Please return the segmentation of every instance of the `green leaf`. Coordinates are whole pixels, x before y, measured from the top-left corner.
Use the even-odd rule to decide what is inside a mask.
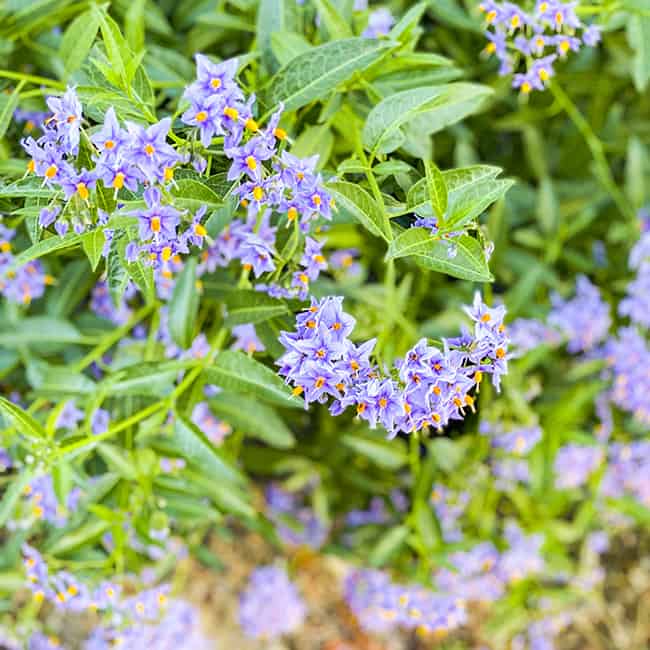
[[[78,15],[69,25],[66,29],[59,48],[59,55],[63,62],[64,72],[66,79],[72,73],[80,68],[84,62],[94,42],[98,32],[100,23],[99,15],[96,11],[90,10]]]
[[[381,208],[370,194],[357,184],[344,181],[337,181],[328,183],[327,187],[335,201],[336,205],[352,215],[358,221],[370,232],[374,235],[382,238],[387,242],[392,239],[392,233]]]
[[[109,375],[100,385],[101,391],[108,395],[132,395],[162,397],[170,393],[179,372],[185,367],[183,362],[173,361],[155,361],[134,364],[121,369]]]
[[[169,331],[174,342],[185,349],[189,348],[193,339],[199,303],[199,293],[196,282],[196,271],[197,263],[196,258],[190,258],[186,262],[184,267],[177,278],[169,305],[168,318]]]
[[[409,535],[409,529],[405,526],[395,526],[387,531],[380,539],[377,544],[371,552],[369,556],[369,562],[372,567],[380,567],[386,564],[404,545]]]
[[[18,501],[24,492],[25,487],[29,484],[34,474],[34,470],[29,466],[22,469],[20,472],[9,485],[5,491],[0,502],[0,528],[3,528],[11,517]]]
[[[433,162],[426,160],[424,162],[428,195],[435,214],[441,222],[444,218],[448,204],[448,192],[445,180],[438,167]]]
[[[94,275],[89,272],[89,264],[85,259],[81,258],[73,262],[66,264],[61,275],[57,279],[56,286],[46,293],[46,310],[48,315],[57,318],[65,318],[69,316],[86,296],[88,291],[95,281]]]
[[[93,271],[95,271],[100,260],[101,261],[104,244],[107,242],[102,228],[95,228],[81,235],[82,247],[89,260]]]
[[[25,83],[24,81],[18,84],[11,94],[0,94],[0,141],[6,133],[13,118],[14,112],[17,107],[19,102],[20,92]]]
[[[214,413],[235,428],[239,429],[253,437],[263,441],[274,447],[282,449],[290,448],[295,444],[295,440],[290,430],[273,409],[254,398],[228,393],[222,393],[209,400],[211,409]]]
[[[225,457],[194,424],[179,414],[176,415],[174,440],[187,462],[197,465],[210,478],[218,481],[222,480],[232,483],[242,483],[246,481],[238,470]]]
[[[459,466],[464,454],[464,448],[459,442],[450,440],[446,438],[438,438],[432,440],[429,444],[430,453],[435,460],[436,465],[446,472],[451,473]]]
[[[87,544],[94,543],[108,530],[110,526],[109,522],[98,520],[92,520],[75,530],[62,536],[54,541],[51,545],[47,545],[45,549],[47,553],[54,555],[61,555],[77,549]]]
[[[330,36],[330,40],[350,38],[353,34],[350,26],[340,13],[337,7],[329,0],[314,0],[313,3],[318,13],[322,26],[324,26]]]
[[[400,440],[395,440],[389,441],[377,435],[356,433],[343,435],[340,440],[345,446],[367,458],[377,465],[388,470],[396,470],[406,465],[408,458]]]
[[[0,346],[11,347],[21,345],[49,343],[65,343],[72,344],[81,342],[83,338],[81,334],[73,324],[66,320],[44,316],[34,316],[20,320],[18,326],[13,326],[8,330],[0,330]]]
[[[299,27],[296,3],[292,0],[260,0],[257,18],[257,41],[263,63],[268,70],[273,73],[280,67],[272,49],[272,38],[274,34],[284,32],[299,32]]]
[[[116,22],[104,11],[97,6],[93,6],[92,10],[99,22],[99,26],[101,30],[107,57],[110,64],[110,74],[106,76],[111,83],[126,90],[131,82],[137,66],[132,65],[135,61],[133,55],[124,39]]]
[[[134,262],[126,264],[126,270],[141,292],[147,304],[152,303],[156,298],[156,290],[153,267],[143,264],[139,259]]]
[[[373,153],[389,153],[400,147],[407,137],[403,128],[407,125],[420,137],[437,132],[477,111],[486,96],[492,92],[490,88],[480,85],[460,82],[442,85],[417,88],[397,93],[388,97],[375,106],[368,116],[362,134],[364,146]]]
[[[635,55],[632,61],[632,75],[636,88],[638,92],[644,92],[647,87],[650,80],[650,16],[633,15],[628,18],[627,33],[629,42],[631,46],[635,51]]]
[[[16,269],[22,266],[28,262],[39,258],[56,251],[66,250],[74,247],[79,244],[81,240],[81,236],[74,233],[67,233],[64,237],[54,236],[43,240],[31,246],[16,256],[11,264],[6,270]]]
[[[210,187],[197,179],[185,178],[178,178],[171,190],[171,194],[175,197],[175,205],[181,208],[195,211],[199,208],[204,205],[210,210],[218,208],[222,206],[223,202],[222,198]]]
[[[289,309],[284,301],[276,299],[257,291],[238,289],[226,295],[225,302],[228,312],[224,323],[226,327],[230,327],[242,324],[255,324],[289,313]]]
[[[415,262],[426,268],[459,278],[479,282],[492,282],[493,278],[489,271],[483,250],[478,241],[468,235],[463,235],[449,240],[445,240],[432,236],[429,230],[422,228],[409,228],[401,233],[391,242],[387,254],[387,259],[395,259],[403,257],[413,257]],[[449,254],[450,246],[455,247],[456,253],[454,257]]]
[[[30,363],[28,367],[28,379],[35,390],[42,396],[51,396],[59,401],[62,396],[81,396],[93,394],[96,389],[96,383],[88,377],[65,366],[51,366],[42,362],[37,363]]]
[[[131,458],[129,458],[124,450],[114,445],[107,443],[98,443],[97,450],[109,467],[122,477],[133,482],[137,480],[137,471]]]
[[[435,517],[431,507],[427,502],[418,499],[414,506],[414,522],[418,533],[426,549],[430,550],[436,547],[440,540],[439,531]]]
[[[219,353],[213,365],[205,370],[205,378],[208,383],[213,383],[229,391],[251,393],[257,397],[285,407],[302,408],[302,401],[293,396],[289,388],[274,371],[257,361],[240,352],[226,350]]]
[[[266,96],[269,104],[274,106],[283,102],[286,111],[295,110],[315,100],[324,98],[340,84],[348,79],[356,72],[362,70],[383,56],[394,44],[376,39],[352,38],[323,44],[299,55],[285,66],[271,79],[266,87]]]
[[[23,435],[28,438],[34,440],[41,440],[46,437],[46,433],[42,426],[28,413],[12,402],[1,396],[0,397],[0,413],[8,419],[17,430],[19,435]]]
[[[311,44],[301,35],[293,32],[283,31],[281,32],[274,32],[271,36],[271,49],[280,66],[284,66],[299,55],[311,49]]]
[[[127,243],[127,237],[126,232],[118,232],[112,240],[110,246],[106,262],[106,271],[107,285],[114,305],[118,305],[122,302],[122,297],[127,286],[129,278],[125,265],[125,250]]]
[[[485,165],[478,165],[468,167],[449,170],[442,172],[442,177],[447,187],[448,197],[448,205],[444,225],[445,230],[453,230],[462,227],[477,217],[495,201],[502,197],[512,185],[512,181],[506,180],[495,180],[497,175],[501,172],[501,168]],[[420,216],[434,216],[436,212],[432,208],[428,190],[427,179],[423,178],[409,189],[407,196],[407,208]]]
[[[145,46],[145,12],[146,0],[132,0],[126,13],[124,23],[126,40],[130,48],[134,52],[139,52],[143,50]]]
[[[416,4],[409,9],[392,28],[388,34],[388,38],[394,40],[406,41],[412,31],[418,24],[424,12],[430,3],[429,1],[424,1]]]

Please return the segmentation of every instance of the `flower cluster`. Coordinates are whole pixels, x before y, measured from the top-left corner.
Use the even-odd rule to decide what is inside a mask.
[[[23,265],[15,266],[15,257],[12,252],[11,242],[15,235],[15,231],[7,227],[0,222],[0,292],[6,299],[20,304],[27,305],[42,296],[46,287],[54,282],[53,278],[44,272],[43,266],[39,260],[30,261]]]
[[[474,305],[466,311],[474,323],[474,333],[464,330],[460,337],[444,340],[443,349],[431,346],[423,338],[395,365],[394,378],[383,374],[370,358],[375,345],[374,339],[357,346],[349,340],[356,320],[342,310],[342,298],[329,297],[319,301],[312,300],[311,306],[296,318],[296,332],[281,332],[280,341],[287,351],[277,362],[281,373],[294,387],[294,394],[303,396],[306,404],[334,399],[329,411],[337,416],[352,405],[358,416],[375,428],[379,422],[393,437],[400,431],[408,433],[427,427],[441,429],[451,420],[464,418],[465,409],[474,409],[474,398],[470,393],[479,386],[485,372],[491,374],[494,385],[499,388],[501,374],[507,373],[507,352],[508,340],[503,323],[505,309],[501,307],[491,309],[484,305],[477,293]]]
[[[610,445],[608,465],[600,486],[601,492],[604,496],[618,498],[629,495],[650,509],[650,441],[636,441],[629,444],[614,443]]]
[[[456,570],[441,568],[436,572],[435,581],[438,589],[465,601],[496,601],[503,595],[508,584],[521,580],[528,576],[542,573],[545,565],[541,552],[544,541],[542,534],[525,535],[514,522],[509,522],[504,533],[510,547],[500,553],[490,542],[480,544],[467,551],[458,551],[449,555],[449,560]]]
[[[467,614],[463,603],[451,596],[429,590],[419,585],[406,585],[393,582],[387,574],[376,570],[365,569],[351,572],[345,580],[344,591],[346,603],[359,622],[362,628],[370,632],[386,632],[397,627],[417,630],[422,634],[431,634],[443,637],[450,631],[460,627],[466,620]]]
[[[567,348],[570,353],[592,350],[595,346],[607,337],[611,324],[610,307],[601,297],[599,289],[591,283],[586,276],[578,276],[575,288],[575,296],[567,301],[557,294],[551,295],[552,309],[548,317],[548,323],[559,331],[568,342]]]
[[[216,417],[210,408],[208,402],[198,402],[192,411],[191,420],[198,428],[202,430],[209,439],[216,445],[220,445],[226,437],[232,433],[232,428],[230,425]]]
[[[508,453],[519,455],[525,455],[542,439],[542,431],[539,426],[517,427],[506,430],[500,423],[494,424],[485,421],[480,424],[480,433],[491,435],[491,443],[493,447],[501,449]]]
[[[46,562],[37,550],[25,544],[23,548],[23,562],[31,591],[37,602],[49,601],[59,610],[76,613],[90,611],[103,615],[103,623],[95,627],[83,646],[85,650],[107,650],[117,645],[127,649],[147,647],[172,650],[187,642],[189,647],[207,650],[211,646],[201,632],[197,611],[186,602],[169,598],[169,585],[162,585],[148,588],[135,595],[127,596],[119,584],[108,581],[103,582],[93,589],[67,571],[50,572]]]
[[[305,546],[316,550],[323,546],[330,530],[312,508],[305,504],[304,493],[289,492],[274,484],[270,484],[265,491],[265,495],[268,518],[275,524],[275,531],[282,542],[290,547]]]
[[[470,500],[470,493],[465,491],[456,492],[441,484],[435,484],[432,489],[430,500],[441,528],[443,540],[447,543],[460,542],[463,538],[463,534],[458,522],[464,513]]]
[[[600,464],[603,458],[603,452],[601,448],[593,446],[588,446],[573,444],[569,444],[559,449],[554,461],[554,469],[556,476],[556,486],[561,489],[575,488],[584,484]]]
[[[107,226],[109,216],[97,207],[92,198],[99,182],[117,198],[128,190],[135,194],[143,184],[146,209],[132,213],[138,217],[138,239],[129,242],[125,253],[129,262],[141,257],[165,274],[169,274],[169,263],[181,253],[189,253],[189,243],[200,247],[207,232],[200,222],[206,208],[200,209],[183,232],[179,232],[183,213],[164,201],[162,191],[174,184],[174,168],[187,160],[167,142],[172,118],[166,118],[146,128],[135,123],[120,124],[113,108],[107,109],[102,126],[84,141],[91,149],[94,168],[77,168],[83,118],[81,105],[74,88],[69,88],[61,98],[51,97],[46,101],[52,113],[43,123],[43,135],[36,140],[30,136],[21,142],[30,159],[28,171],[44,179],[43,183],[62,192],[65,203],[62,207],[56,200],[41,210],[39,221],[41,227],[47,228],[53,224],[57,233],[63,237],[71,227],[79,234],[90,228]],[[112,228],[105,228],[104,233],[109,247],[114,234]]]
[[[63,527],[67,521],[67,513],[75,509],[81,496],[81,490],[77,487],[73,488],[67,495],[65,505],[61,505],[55,492],[52,477],[47,473],[32,480],[24,489],[24,496],[30,503],[32,515],[36,518],[47,522],[57,527]]]
[[[489,42],[485,49],[486,53],[497,57],[500,63],[499,74],[506,77],[514,72],[512,85],[526,95],[535,90],[544,90],[548,82],[554,74],[554,65],[557,60],[565,58],[570,51],[578,52],[584,44],[593,48],[600,40],[600,30],[594,25],[585,25],[576,14],[577,2],[563,2],[559,0],[536,0],[533,10],[528,13],[514,3],[485,0],[479,6],[484,15],[487,27],[486,36]],[[517,72],[523,63],[526,72]]]
[[[627,287],[627,295],[619,304],[619,314],[629,318],[631,322],[647,330],[650,329],[650,215],[646,215],[645,211],[641,211],[640,220],[642,232],[640,237],[630,252],[628,263],[631,269],[636,270],[636,276]]]
[[[233,191],[247,212],[247,220],[235,220],[225,229],[206,253],[205,262],[208,267],[224,266],[234,259],[239,260],[245,269],[253,272],[256,277],[276,269],[274,244],[276,227],[269,224],[273,212],[283,216],[287,224],[296,223],[304,234],[318,218],[331,219],[332,199],[323,187],[323,179],[316,169],[318,156],[302,159],[291,154],[287,149],[288,133],[279,127],[282,106],[273,114],[263,129],[253,116],[254,94],[247,98],[235,80],[238,64],[237,59],[214,64],[205,56],[197,55],[197,78],[186,90],[184,96],[191,104],[181,117],[184,123],[197,129],[203,145],[207,147],[214,136],[223,137],[225,155],[232,162],[226,178],[240,183]],[[276,285],[262,285],[259,289],[306,297],[308,285],[327,266],[320,250],[321,244],[307,237],[301,270],[295,271],[291,280],[291,291]]]
[[[272,566],[256,568],[251,575],[247,587],[240,597],[239,622],[245,634],[253,639],[270,640],[291,632],[301,625],[306,615],[306,607],[296,588],[290,580],[285,570]]]

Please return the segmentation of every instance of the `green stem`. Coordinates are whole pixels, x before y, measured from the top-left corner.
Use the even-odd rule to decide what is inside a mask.
[[[618,187],[612,175],[604,150],[602,143],[576,105],[558,84],[550,83],[549,88],[558,104],[563,108],[584,139],[590,151],[596,167],[598,177],[617,206],[622,215],[631,220],[636,221],[636,215],[625,196]]]
[[[49,78],[23,73],[0,69],[0,78],[4,78],[19,81],[23,81],[39,85],[44,85],[61,90],[65,90],[65,84]]]

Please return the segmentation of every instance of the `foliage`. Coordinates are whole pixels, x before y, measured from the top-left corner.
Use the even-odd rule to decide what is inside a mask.
[[[557,24],[548,3],[394,2],[387,8],[340,0],[66,2],[6,2],[0,6],[0,402],[2,433],[0,592],[31,588],[36,601],[18,612],[2,607],[7,635],[36,646],[48,606],[75,613],[91,608],[103,616],[86,647],[100,647],[118,635],[159,644],[191,618],[181,600],[166,605],[167,587],[132,578],[153,565],[157,584],[171,579],[177,555],[187,552],[209,562],[205,540],[236,524],[266,536],[290,555],[305,545],[360,566],[343,585],[348,605],[363,627],[377,632],[400,626],[437,639],[466,625],[475,601],[492,601],[478,637],[492,648],[527,647],[571,624],[599,590],[598,562],[610,538],[650,522],[648,361],[648,223],[648,105],[650,13],[642,2],[581,2],[575,10],[582,40],[575,46],[571,14]],[[303,621],[303,605],[283,569],[266,567],[250,582],[245,626],[264,638],[266,616],[279,635]],[[533,36],[533,14],[556,52],[548,71],[514,39]],[[265,571],[280,585],[277,605],[291,623],[266,610]],[[500,68],[482,54],[487,42],[504,37]],[[326,361],[304,367],[306,354]],[[518,68],[503,69],[515,50]],[[152,631],[165,607],[172,613]]]

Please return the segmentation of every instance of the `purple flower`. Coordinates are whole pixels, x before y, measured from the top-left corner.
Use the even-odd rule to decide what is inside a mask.
[[[61,140],[62,144],[66,153],[76,155],[78,151],[82,116],[82,109],[81,104],[77,97],[75,87],[68,87],[66,91],[62,97],[48,97],[47,102],[48,107],[52,112],[52,116],[49,124],[53,125],[56,131],[56,137]]]
[[[59,214],[61,210],[59,206],[55,205],[42,208],[39,214],[39,225],[44,228],[49,227],[55,221]]]
[[[236,340],[230,348],[234,350],[243,350],[249,353],[258,352],[262,352],[266,350],[264,345],[257,335],[255,328],[253,324],[244,324],[232,327],[232,333]]]
[[[560,489],[567,489],[579,487],[585,483],[601,462],[603,458],[603,452],[601,448],[597,447],[569,444],[559,449],[556,456],[554,464],[554,469],[556,476],[556,487]]]
[[[606,337],[611,323],[609,307],[601,298],[599,290],[584,276],[579,276],[576,281],[576,296],[568,301],[555,294],[551,297],[553,308],[548,318],[548,323],[558,329],[568,340],[567,350],[572,353],[589,350]]]
[[[208,402],[198,402],[195,406],[192,412],[191,421],[217,446],[221,444],[226,437],[232,433],[232,427],[226,423],[217,418],[210,409]]]
[[[380,7],[372,12],[369,16],[367,26],[362,33],[362,36],[368,38],[377,38],[388,35],[395,22],[395,20],[389,9],[384,7]]]
[[[257,639],[271,640],[293,631],[302,625],[306,614],[306,608],[295,587],[290,581],[285,570],[272,566],[256,568],[251,575],[249,582],[245,590],[241,595],[239,609],[239,622],[246,636]]]
[[[165,242],[175,240],[177,235],[176,229],[180,222],[180,214],[176,209],[171,206],[161,204],[161,193],[159,189],[155,187],[151,187],[144,191],[144,198],[148,208],[147,210],[132,213],[139,218],[139,236],[142,241],[148,241],[152,239],[156,242]]]
[[[74,398],[66,402],[60,412],[56,420],[55,426],[57,429],[61,428],[70,430],[75,429],[79,421],[83,420],[84,414],[81,410],[76,407]]]
[[[127,124],[130,140],[130,161],[136,164],[151,183],[165,181],[165,170],[173,167],[175,163],[179,161],[180,157],[173,148],[166,141],[171,124],[171,118],[165,118],[157,123],[147,128],[131,123]]]
[[[104,433],[108,430],[109,422],[110,424],[110,416],[109,412],[101,408],[97,408],[94,412],[91,419],[91,429],[93,434],[96,435]]]
[[[109,107],[105,114],[104,121],[101,129],[96,132],[91,136],[91,140],[98,150],[100,154],[99,162],[111,162],[118,158],[123,152],[123,148],[129,144],[129,135],[119,124],[113,107]]]

